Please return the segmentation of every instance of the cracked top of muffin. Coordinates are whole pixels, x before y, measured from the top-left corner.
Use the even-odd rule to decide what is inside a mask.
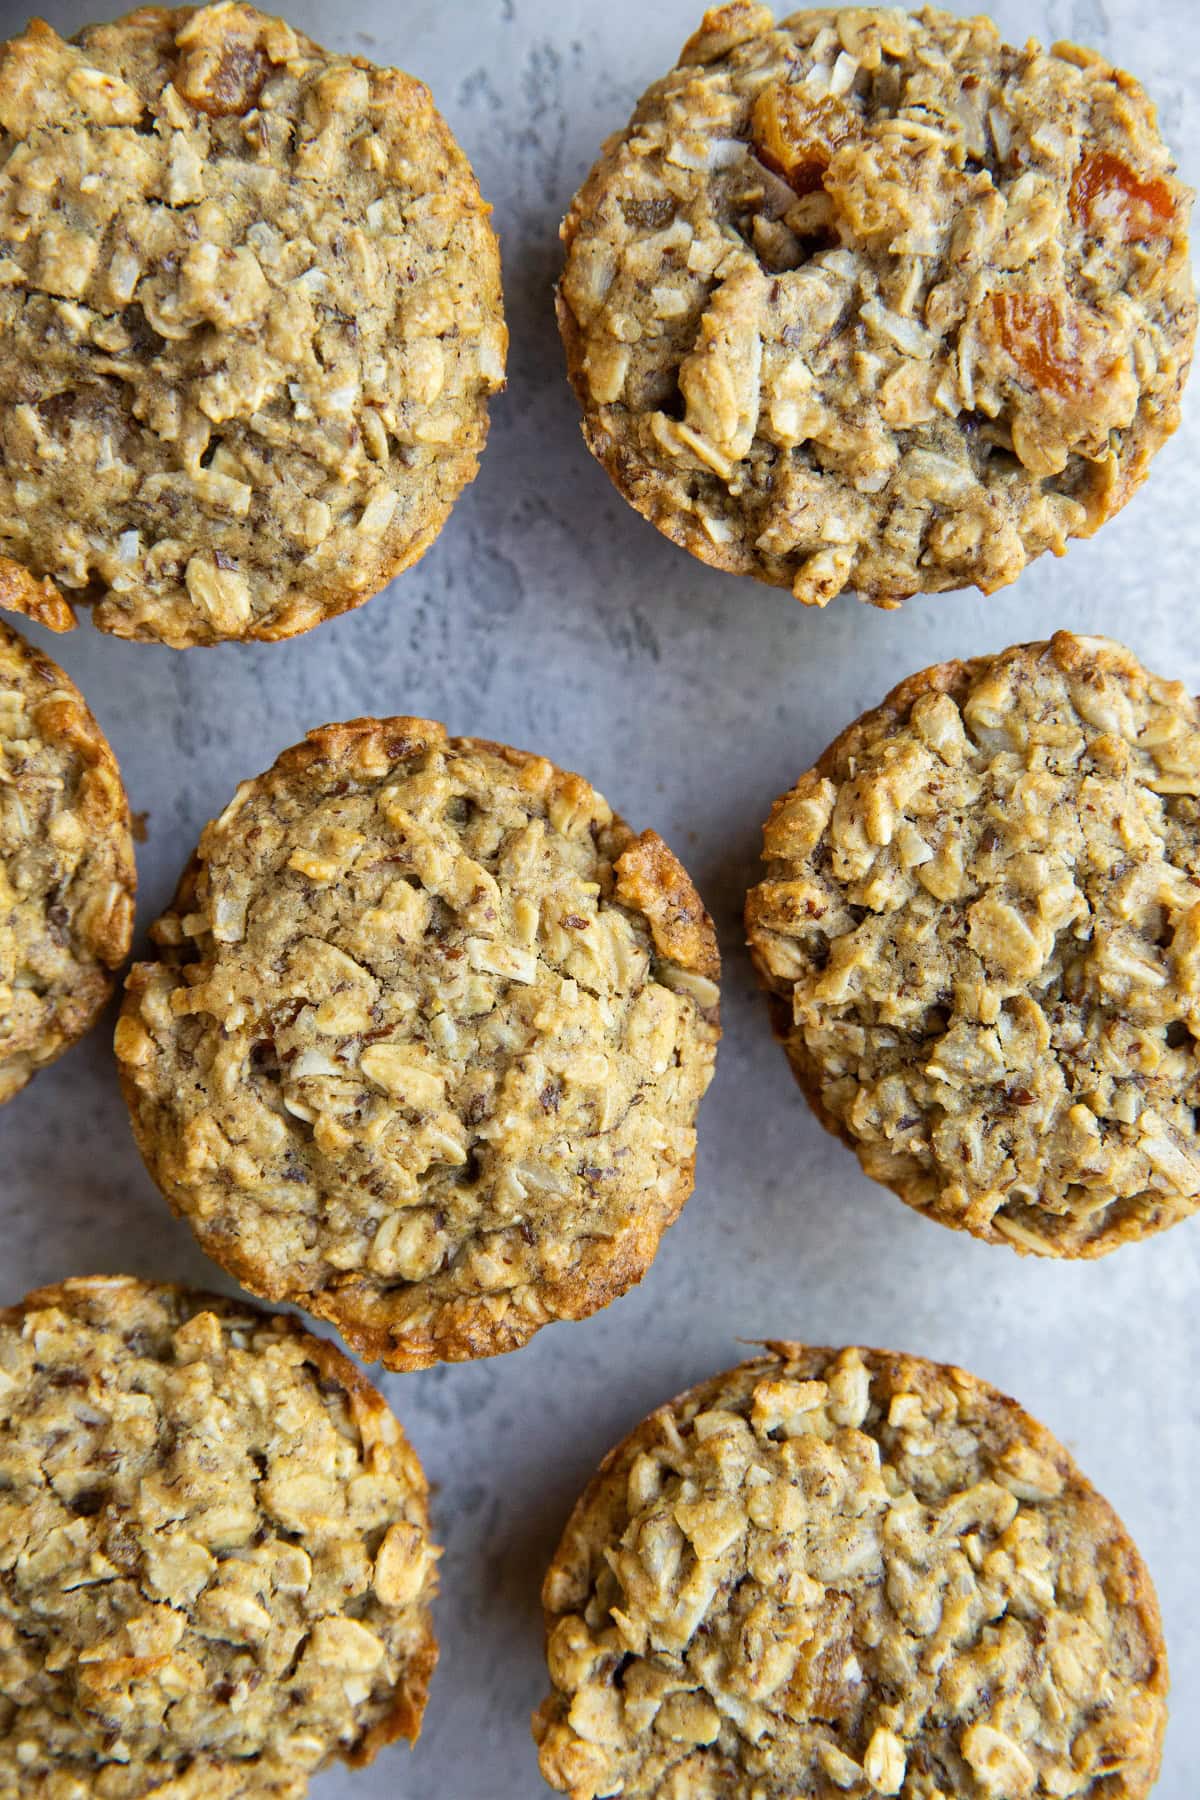
[[[865,8],[800,12],[776,25],[768,8],[743,1],[709,12],[671,73],[645,93],[628,127],[610,140],[567,215],[558,314],[589,445],[629,501],[668,536],[710,564],[791,588],[801,602],[823,605],[844,588],[885,607],[914,594],[975,584],[987,593],[1014,579],[1032,558],[1098,528],[1142,481],[1154,452],[1175,428],[1196,325],[1186,234],[1189,203],[1138,83],[1074,45],[1006,47],[988,19]]]
[[[661,1407],[608,1456],[573,1513],[543,1586],[551,1693],[533,1720],[544,1777],[573,1800],[838,1800],[897,1795],[902,1800],[1144,1800],[1157,1774],[1166,1719],[1167,1668],[1157,1603],[1146,1568],[1118,1519],[1053,1437],[1009,1399],[962,1370],[891,1352],[771,1343],[764,1354]]]
[[[717,1040],[718,958],[713,928],[685,871],[653,831],[636,837],[586,781],[537,757],[479,740],[453,739],[427,719],[397,718],[327,726],[287,753],[207,827],[173,904],[154,929],[159,959],[132,970],[116,1043],[135,1130],[152,1174],[211,1254],[256,1293],[293,1300],[333,1322],[361,1353],[404,1368],[513,1350],[551,1319],[584,1317],[640,1279],[693,1186],[696,1109],[712,1075]]]
[[[57,1059],[91,1026],[114,987],[114,973],[128,956],[133,930],[136,877],[128,802],[113,752],[78,690],[61,668],[0,620],[0,1105],[20,1091],[37,1071]]]
[[[746,919],[753,958],[770,996],[775,1028],[817,1116],[855,1149],[866,1171],[930,1217],[1024,1252],[1095,1257],[1192,1215],[1200,1203],[1200,713],[1181,685],[1149,674],[1126,649],[1108,640],[1058,633],[1053,640],[918,672],[846,731],[774,806],[764,830],[764,880],[748,896]]]
[[[502,385],[506,346],[497,247],[473,173],[422,84],[405,73],[325,51],[281,20],[232,0],[197,10],[144,9],[65,41],[40,20],[2,48],[0,86],[0,603],[67,630],[76,604],[90,605],[95,624],[117,635],[178,645],[288,637],[365,600],[426,549],[476,466],[487,428],[487,397]]]
[[[394,1737],[417,1738],[437,1649],[430,1618],[438,1552],[429,1539],[426,1482],[417,1458],[381,1397],[335,1346],[247,1303],[121,1277],[89,1277],[41,1290],[0,1314],[0,1475],[0,1793],[65,1800],[138,1800],[151,1793],[191,1800],[303,1800],[310,1774],[335,1755],[363,1764]]]

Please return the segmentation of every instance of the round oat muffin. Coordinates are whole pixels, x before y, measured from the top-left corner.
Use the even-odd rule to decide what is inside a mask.
[[[611,139],[567,214],[558,315],[589,446],[627,500],[669,537],[711,565],[790,588],[800,601],[821,606],[846,587],[879,606],[972,583],[987,593],[1013,580],[1032,558],[1097,530],[1142,482],[1154,452],[1175,428],[1196,325],[1186,232],[1191,193],[1178,182],[1144,91],[1128,76],[1074,45],[1006,47],[988,19],[874,8],[802,11],[776,25],[768,8],[743,1],[708,12],[673,71],[643,96],[628,127]]]
[[[402,1369],[514,1350],[549,1320],[587,1316],[639,1281],[693,1186],[696,1109],[712,1075],[717,1038],[718,958],[713,928],[684,870],[653,831],[636,838],[586,781],[537,757],[479,740],[453,739],[427,719],[399,718],[326,726],[286,753],[207,827],[171,907],[153,930],[160,960],[133,968],[115,1043],[136,1135],[153,1177],[210,1254],[256,1294],[293,1301],[331,1321],[363,1355]]]
[[[0,621],[0,1104],[12,1098],[39,1069],[54,1061],[90,1028],[113,990],[114,973],[128,954],[132,934],[136,878],[128,804],[117,765],[105,738],[77,689],[61,668]]]
[[[121,1277],[94,1277],[40,1290],[0,1315],[0,1486],[0,1794],[54,1800],[301,1800],[313,1772],[336,1754],[359,1765],[398,1735],[416,1741],[437,1651],[429,1613],[435,1582],[422,1467],[381,1397],[334,1346],[247,1304]]]
[[[1174,1224],[1200,1206],[1200,709],[1179,684],[1152,676],[1119,644],[1060,632],[1050,641],[920,671],[844,732],[772,811],[764,831],[765,878],[747,897],[749,946],[797,1080],[823,1124],[854,1147],[866,1172],[929,1217],[1025,1252],[1090,1258]]]
[[[543,1587],[552,1693],[533,1718],[545,1780],[575,1800],[827,1800],[884,1795],[913,1800],[1142,1800],[1157,1774],[1166,1715],[1167,1668],[1156,1599],[1146,1568],[1118,1519],[1051,1435],[1009,1399],[960,1369],[890,1352],[780,1344],[659,1409],[606,1459],[572,1515]]]
[[[196,10],[145,8],[65,42],[42,20],[3,47],[0,64],[0,603],[67,630],[81,602],[106,632],[178,646],[291,636],[364,601],[425,551],[476,468],[487,427],[487,397],[502,385],[506,346],[497,245],[473,173],[423,85],[405,73],[325,51],[281,20],[231,0]]]

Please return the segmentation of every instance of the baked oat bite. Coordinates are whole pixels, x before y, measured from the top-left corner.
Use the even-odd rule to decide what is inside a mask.
[[[366,600],[428,548],[475,468],[487,431],[487,397],[502,387],[506,346],[497,244],[473,172],[422,84],[408,74],[324,50],[281,20],[231,0],[198,9],[144,8],[66,41],[39,19],[0,50],[0,602],[63,631],[83,603],[103,631],[178,646],[289,637]]]
[[[960,1369],[874,1349],[831,1350],[774,1342],[758,1357],[662,1406],[605,1459],[570,1519],[543,1586],[551,1693],[533,1718],[543,1777],[575,1800],[869,1800],[1144,1800],[1158,1772],[1166,1715],[1167,1667],[1156,1598],[1147,1570],[1119,1520],[1052,1435],[1006,1397]]]
[[[557,312],[588,445],[628,501],[667,536],[713,566],[790,588],[802,603],[823,605],[844,589],[887,608],[914,594],[975,585],[987,594],[1013,580],[1031,559],[1093,532],[1123,505],[1176,425],[1196,327],[1186,230],[1192,193],[1180,183],[1141,86],[1091,52],[1070,45],[1006,47],[988,19],[862,7],[797,12],[777,25],[767,7],[741,1],[708,12],[674,70],[644,94],[627,128],[611,138],[567,213]]]
[[[428,719],[398,718],[327,726],[284,754],[209,826],[154,937],[158,958],[132,970],[115,1044],[135,1133],[152,1176],[210,1254],[256,1294],[294,1301],[333,1323],[361,1354],[401,1369],[517,1349],[545,1322],[589,1315],[641,1279],[693,1186],[696,1108],[712,1076],[718,1032],[718,955],[713,927],[686,873],[656,833],[633,834],[586,781],[538,757],[474,738],[452,738]]]
[[[417,1458],[381,1397],[335,1346],[246,1303],[120,1277],[93,1277],[38,1291],[0,1314],[0,1469],[0,1794],[11,1800],[303,1800],[311,1774],[336,1756],[360,1765],[397,1736],[416,1741],[437,1651],[430,1614],[438,1552],[429,1539],[426,1482]]]
[[[918,672],[845,731],[773,809],[764,830],[764,879],[747,896],[749,946],[795,1076],[821,1122],[855,1150],[866,1172],[927,1216],[1026,1253],[1092,1258],[1190,1217],[1200,1201],[1200,709],[1179,684],[1151,675],[1119,644],[1060,632],[1052,640]]]
[[[128,802],[113,752],[78,690],[62,669],[0,620],[0,1105],[17,1094],[37,1071],[56,1060],[89,1029],[107,1001],[131,945],[136,878]]]

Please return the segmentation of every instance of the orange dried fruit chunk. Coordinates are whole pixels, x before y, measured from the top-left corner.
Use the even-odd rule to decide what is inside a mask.
[[[855,133],[856,116],[850,108],[835,98],[813,102],[788,83],[773,83],[762,89],[755,102],[750,123],[755,154],[802,196],[817,191],[835,150]]]
[[[990,298],[1000,341],[1026,376],[1041,390],[1067,396],[1078,390],[1082,373],[1074,329],[1056,300],[1046,295],[1003,293]]]
[[[1097,151],[1086,155],[1076,168],[1070,192],[1071,211],[1078,218],[1083,216],[1091,225],[1101,225],[1106,219],[1117,218],[1126,241],[1140,241],[1159,234],[1168,228],[1174,216],[1174,200],[1168,182],[1158,178],[1143,180],[1115,152]]]

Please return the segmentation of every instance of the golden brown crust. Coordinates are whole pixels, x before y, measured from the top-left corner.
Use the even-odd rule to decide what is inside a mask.
[[[1187,1218],[1200,1202],[1200,1148],[1193,1107],[1200,1098],[1200,1066],[1189,1022],[1196,1018],[1192,945],[1200,880],[1200,710],[1179,685],[1150,675],[1118,644],[1059,632],[1052,640],[918,672],[847,729],[773,809],[764,831],[766,877],[747,897],[746,922],[753,957],[797,1081],[823,1125],[855,1149],[867,1172],[925,1215],[1024,1252],[1092,1258]]]
[[[331,1341],[308,1335],[298,1321],[292,1322],[297,1335],[307,1338],[307,1356],[326,1382],[338,1384],[347,1395],[353,1419],[366,1441],[379,1441],[381,1420],[387,1420],[389,1458],[412,1497],[412,1506],[420,1531],[428,1538],[431,1530],[428,1482],[421,1462],[384,1398],[358,1367]],[[439,1647],[430,1610],[426,1610],[423,1635],[407,1655],[403,1682],[397,1687],[390,1709],[374,1722],[343,1759],[355,1768],[367,1766],[390,1743],[401,1739],[414,1746],[420,1735],[432,1677],[439,1660]],[[431,1600],[437,1587],[431,1576],[427,1597]]]
[[[646,830],[614,864],[616,899],[643,913],[649,921],[654,941],[661,955],[683,969],[715,980],[719,976],[720,962],[714,927],[688,874],[656,832]]]
[[[0,125],[7,151],[0,187],[0,241],[9,275],[0,300],[8,349],[0,364],[0,393],[7,386],[0,538],[27,578],[0,575],[0,600],[62,631],[82,602],[102,628],[127,638],[185,644],[288,637],[361,603],[424,553],[475,468],[487,432],[487,397],[502,385],[505,348],[497,245],[473,173],[423,85],[406,74],[335,54],[239,0],[206,8],[144,9],[66,42],[41,21],[6,46],[0,64]],[[46,173],[69,206],[48,207]]]
[[[580,1265],[561,1278],[545,1281],[537,1296],[538,1306],[498,1317],[485,1297],[449,1302],[438,1307],[429,1323],[420,1330],[409,1329],[398,1340],[394,1323],[386,1322],[386,1308],[348,1285],[332,1295],[319,1294],[297,1301],[336,1327],[357,1354],[367,1361],[410,1372],[445,1362],[459,1362],[509,1353],[523,1347],[544,1323],[588,1318],[641,1282],[655,1259],[663,1233],[677,1220],[694,1187],[695,1155],[681,1164],[674,1182],[615,1243],[598,1243]],[[258,1269],[247,1267],[230,1269],[245,1286],[262,1277]],[[377,1326],[370,1321],[381,1313],[385,1321]]]
[[[76,619],[73,609],[65,602],[56,586],[47,578],[37,580],[24,568],[7,557],[0,557],[0,609],[20,614],[60,635],[74,628]]]
[[[583,1800],[618,1789],[631,1800],[676,1793],[717,1800],[834,1800],[843,1793],[986,1800],[1046,1800],[1057,1794],[1143,1800],[1159,1770],[1168,1678],[1158,1605],[1147,1570],[1113,1509],[1090,1487],[1060,1443],[1010,1399],[961,1370],[877,1349],[840,1351],[772,1341],[761,1355],[661,1406],[605,1458],[573,1511],[543,1584],[551,1694],[533,1717],[543,1773],[550,1785]]]
[[[416,1741],[437,1649],[429,1611],[437,1552],[429,1540],[426,1483],[419,1462],[382,1398],[335,1346],[245,1303],[120,1277],[94,1277],[43,1288],[0,1314],[0,1377],[6,1398],[6,1510],[0,1526],[0,1596],[17,1630],[0,1644],[0,1784],[71,1774],[117,1800],[168,1790],[180,1800],[300,1800],[315,1769],[336,1754],[360,1765],[398,1735]],[[114,1715],[121,1719],[121,1757],[112,1757]]]
[[[63,670],[0,621],[0,1103],[16,1094],[38,1069],[54,1061],[90,1028],[112,992],[114,974],[130,951],[136,878],[128,803],[113,753],[82,697]]]
[[[710,1078],[718,1035],[715,935],[684,871],[652,832],[637,840],[586,781],[536,756],[478,739],[453,739],[429,720],[402,718],[327,726],[287,752],[207,828],[170,909],[155,929],[161,959],[132,970],[116,1041],[123,1085],[141,1151],[165,1195],[222,1265],[264,1298],[294,1300],[334,1323],[361,1354],[404,1369],[512,1350],[552,1319],[585,1317],[639,1281],[693,1186],[695,1110]]]
[[[627,128],[611,137],[566,215],[558,319],[588,447],[627,500],[665,535],[710,565],[790,588],[803,603],[823,605],[845,588],[884,608],[919,592],[975,585],[987,594],[1015,578],[1028,560],[1092,533],[1124,504],[1177,424],[1196,323],[1185,232],[1191,195],[1177,179],[1145,94],[1131,77],[1072,45],[1006,47],[989,20],[871,8],[812,9],[776,23],[765,6],[710,11],[673,70],[642,97]]]

